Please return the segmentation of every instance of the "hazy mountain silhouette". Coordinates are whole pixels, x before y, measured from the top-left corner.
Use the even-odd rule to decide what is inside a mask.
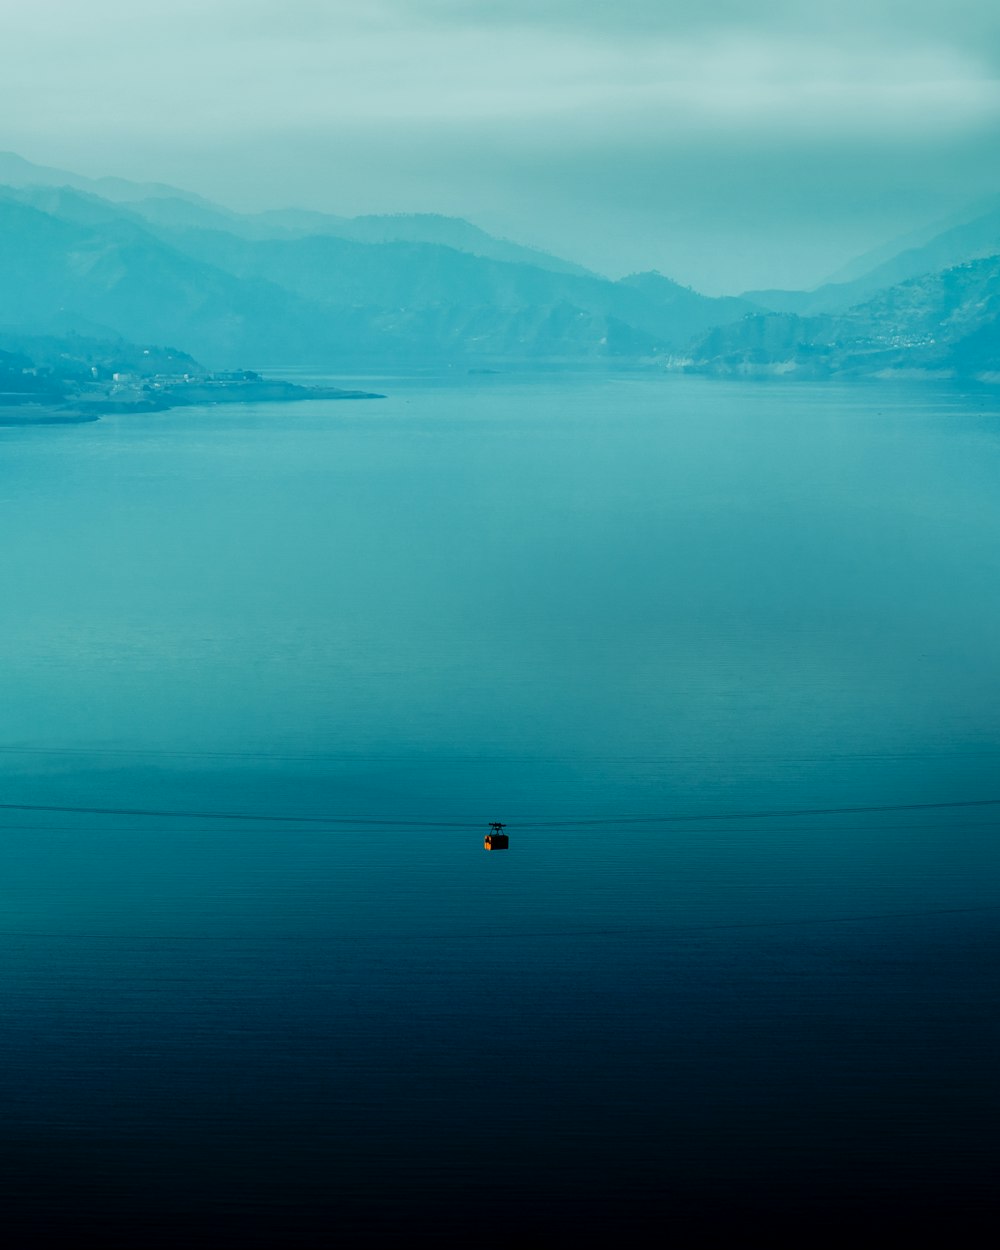
[[[42,186],[69,187],[91,193],[108,200],[126,202],[164,195],[180,198],[195,203],[209,203],[196,194],[160,183],[139,183],[115,177],[90,178],[61,169],[35,164],[14,153],[3,151],[0,155],[0,186],[17,187]]]
[[[174,345],[216,369],[246,366],[388,367],[500,361],[688,360],[688,367],[711,373],[823,376],[911,370],[982,377],[997,371],[997,257],[1000,253],[1000,204],[957,215],[942,230],[911,233],[901,251],[872,253],[853,268],[854,277],[807,292],[756,292],[753,298],[708,298],[657,273],[635,274],[614,282],[564,261],[496,238],[460,219],[421,214],[347,218],[295,209],[243,215],[165,186],[79,178],[0,153],[0,172],[19,185],[0,188],[0,329]]]
[[[530,264],[560,272],[587,274],[591,272],[567,260],[496,237],[463,219],[434,214],[404,214],[366,215],[353,218],[295,208],[247,214],[226,209],[192,193],[160,183],[139,183],[113,178],[90,179],[68,171],[36,165],[12,153],[0,153],[0,185],[17,188],[69,188],[124,205],[151,224],[171,229],[201,228],[227,230],[247,238],[263,239],[328,234],[363,242],[409,241],[434,243],[497,260]]]
[[[828,277],[820,286],[847,283],[863,277],[901,254],[921,249],[939,237],[988,215],[1000,208],[1000,196],[994,195],[968,203],[944,217],[930,222],[919,228],[893,238],[853,259]],[[976,258],[970,255],[955,258],[955,263]]]
[[[880,290],[906,281],[969,261],[1000,254],[1000,202],[994,202],[970,218],[965,217],[941,230],[919,232],[900,241],[899,251],[890,246],[869,254],[872,264],[865,269],[863,259],[850,268],[862,270],[849,280],[827,283],[809,292],[773,290],[747,292],[744,297],[773,311],[807,314],[843,311],[856,305]]]
[[[393,232],[463,234],[469,244],[490,237],[450,218],[357,218],[350,229],[375,238],[363,242],[332,233],[304,231],[314,215],[265,215],[265,223],[199,201],[160,196],[120,203],[64,185],[0,189],[0,325],[44,333],[69,331],[174,344],[215,367],[255,364],[345,365],[464,359],[557,359],[648,358],[674,351],[708,327],[739,317],[753,306],[735,299],[713,300],[652,274],[615,282],[587,273],[491,258],[437,242],[388,240],[379,237]],[[258,237],[265,230],[277,231],[280,237]]]
[[[1000,254],[933,272],[890,287],[843,313],[809,316],[777,313],[752,315],[731,326],[713,329],[693,348],[689,369],[719,375],[808,377],[882,375],[913,373],[987,381],[1000,381]]]

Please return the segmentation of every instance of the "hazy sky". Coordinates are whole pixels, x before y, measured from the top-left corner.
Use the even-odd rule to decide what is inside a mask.
[[[815,283],[857,253],[1000,187],[1000,2],[991,0],[842,0],[830,6],[806,0],[175,0],[0,0],[0,146],[44,164],[180,184],[237,207],[308,206],[343,213],[418,210],[464,215],[502,234],[557,251],[613,274],[653,267],[708,291]]]

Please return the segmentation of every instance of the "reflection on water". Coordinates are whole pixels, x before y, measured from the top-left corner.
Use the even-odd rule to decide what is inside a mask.
[[[171,413],[67,429],[0,431],[3,803],[190,813],[153,817],[0,809],[0,940],[4,954],[2,1188],[14,1225],[92,1226],[124,1244],[306,1244],[400,1237],[428,1221],[445,1241],[563,1233],[583,1219],[612,1236],[652,1215],[683,1231],[713,1223],[903,1208],[923,1220],[986,1204],[994,1162],[998,807],[935,808],[742,818],[741,813],[997,799],[1000,560],[998,417],[990,399],[917,390],[747,387],[663,379],[474,379],[458,384],[384,380],[385,403]],[[508,822],[506,855],[485,853],[489,821]]]

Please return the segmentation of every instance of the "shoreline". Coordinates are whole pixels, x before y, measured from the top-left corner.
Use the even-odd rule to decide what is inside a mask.
[[[33,403],[0,405],[0,428],[17,428],[26,426],[82,424],[95,422],[106,416],[158,413],[178,408],[227,404],[272,403],[295,403],[319,400],[357,400],[386,398],[382,393],[332,387],[308,387],[288,382],[259,379],[238,381],[205,379],[156,387],[148,384],[114,390],[97,398],[80,398],[62,405]]]

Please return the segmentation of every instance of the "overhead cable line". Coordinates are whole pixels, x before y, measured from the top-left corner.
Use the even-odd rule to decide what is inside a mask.
[[[539,819],[527,817],[506,822],[511,827],[534,829],[580,828],[593,826],[679,824],[824,816],[948,810],[1000,807],[1000,798],[989,799],[813,808],[752,810],[675,814],[606,816],[585,816],[556,820]],[[7,811],[178,819],[198,819],[240,822],[378,827],[395,828],[478,829],[484,824],[482,820],[434,820],[388,817],[219,812],[215,811],[5,803],[0,803],[0,810]]]
[[[942,802],[851,806],[823,808],[777,809],[720,813],[698,813],[640,816],[602,817],[582,817],[571,820],[516,822],[535,828],[575,827],[612,824],[649,824],[768,819],[832,815],[844,815],[969,808],[1000,806],[1000,798],[964,800]]]

